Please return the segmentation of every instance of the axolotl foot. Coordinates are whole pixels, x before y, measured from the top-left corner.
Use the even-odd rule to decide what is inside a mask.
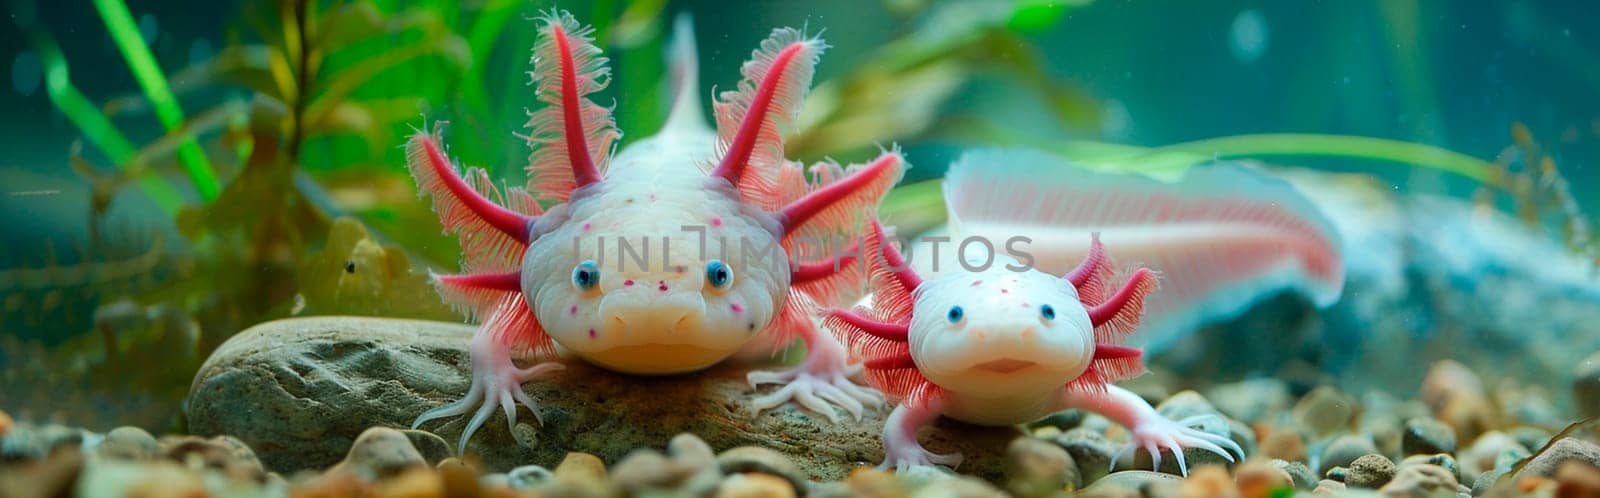
[[[842,346],[828,338],[811,339],[805,361],[798,367],[785,371],[752,371],[747,376],[747,380],[754,389],[767,384],[782,384],[780,390],[752,399],[752,409],[757,413],[779,406],[791,400],[812,411],[825,415],[834,423],[841,422],[840,409],[859,421],[865,410],[881,406],[886,403],[884,396],[876,390],[856,383],[850,379],[861,372],[863,367],[859,364],[849,364]]]
[[[1218,454],[1231,463],[1235,461],[1234,452],[1242,459],[1245,454],[1242,448],[1229,438],[1197,429],[1193,426],[1217,415],[1205,414],[1176,421],[1157,415],[1150,416],[1132,428],[1132,440],[1112,457],[1110,470],[1115,471],[1116,463],[1125,455],[1143,447],[1151,457],[1153,470],[1160,470],[1162,450],[1172,451],[1181,474],[1187,476],[1187,467],[1183,454],[1183,448],[1197,448]]]
[[[528,408],[542,425],[542,419],[537,403],[522,390],[523,383],[549,373],[564,369],[564,365],[556,362],[545,362],[526,368],[517,367],[505,351],[482,351],[476,343],[481,342],[481,338],[474,343],[472,382],[467,394],[460,400],[431,409],[421,414],[412,424],[413,429],[430,420],[461,415],[474,411],[472,417],[462,431],[458,444],[458,454],[464,454],[467,441],[475,431],[482,427],[497,406],[503,410],[507,419],[508,429],[516,427],[516,405],[519,403]]]

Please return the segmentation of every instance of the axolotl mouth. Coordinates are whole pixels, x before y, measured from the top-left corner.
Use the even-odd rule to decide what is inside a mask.
[[[975,365],[973,369],[986,371],[995,373],[1006,374],[1012,373],[1038,366],[1036,362],[1010,358],[1004,358]]]

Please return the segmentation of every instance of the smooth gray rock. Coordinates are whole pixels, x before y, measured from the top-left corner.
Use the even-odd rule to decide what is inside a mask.
[[[1533,457],[1521,470],[1517,477],[1532,475],[1548,477],[1554,477],[1559,465],[1568,460],[1576,460],[1600,467],[1600,445],[1572,437],[1567,437],[1557,441],[1545,451]]]
[[[372,426],[406,428],[424,410],[459,399],[469,387],[467,346],[474,327],[440,322],[350,317],[309,317],[268,322],[241,332],[222,345],[202,367],[192,385],[186,409],[191,432],[204,435],[231,434],[249,443],[269,469],[281,472],[325,468],[339,461],[358,434]],[[758,394],[745,384],[743,367],[721,366],[696,374],[665,377],[627,376],[571,361],[566,370],[523,387],[542,406],[543,427],[521,406],[514,436],[499,409],[468,443],[467,451],[481,458],[490,471],[504,472],[528,464],[554,468],[569,451],[586,452],[613,464],[634,448],[665,448],[677,433],[692,432],[718,451],[746,445],[770,448],[793,460],[811,480],[842,480],[852,468],[882,461],[880,434],[888,409],[877,410],[859,420],[833,424],[823,416],[789,405],[752,416],[748,402]],[[1002,478],[1005,446],[1019,433],[1015,428],[984,428],[942,420],[923,431],[921,442],[935,453],[961,452],[966,458],[960,470],[996,481]],[[422,425],[454,444],[468,417],[455,417]]]

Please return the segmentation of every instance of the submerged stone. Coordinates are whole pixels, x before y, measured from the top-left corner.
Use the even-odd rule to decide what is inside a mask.
[[[246,330],[219,347],[198,373],[191,388],[187,413],[191,431],[201,435],[233,434],[251,445],[269,469],[280,472],[325,468],[339,461],[359,434],[371,426],[406,427],[423,411],[463,396],[470,382],[466,349],[474,327],[440,322],[352,317],[314,317],[269,322]],[[614,463],[636,447],[663,448],[679,433],[693,433],[714,449],[756,446],[772,449],[794,462],[809,480],[840,480],[858,465],[882,462],[881,430],[888,409],[870,411],[859,421],[833,422],[791,404],[753,416],[749,401],[756,396],[738,366],[721,366],[697,374],[657,377],[627,376],[573,361],[566,370],[523,387],[541,406],[543,426],[519,405],[518,430],[533,437],[514,437],[498,408],[468,443],[466,452],[482,461],[487,471],[503,472],[528,464],[555,467],[570,452],[589,453]],[[1007,444],[1017,433],[1016,428],[985,428],[943,420],[924,430],[920,441],[933,452],[961,452],[966,458],[961,471],[999,481]],[[457,417],[426,423],[423,428],[453,443],[470,417]]]

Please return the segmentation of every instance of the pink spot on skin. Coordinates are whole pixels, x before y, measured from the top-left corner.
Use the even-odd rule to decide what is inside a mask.
[[[591,230],[592,228],[592,223],[585,222],[582,226],[582,230],[586,232]]]
[[[981,285],[982,284],[982,280],[974,280],[971,284],[972,287],[976,287]]]
[[[573,316],[576,316],[578,312],[578,308],[575,304],[569,308],[569,314]]]
[[[623,283],[624,286],[630,286],[634,285],[634,281],[631,279],[626,279]]]
[[[596,338],[597,334],[596,330],[592,328],[588,330],[588,337],[592,339]]]
[[[714,227],[718,227],[722,226],[723,222],[722,217],[714,217],[710,220],[710,224]]]
[[[664,281],[659,281],[658,284],[658,290],[662,292],[666,292],[668,289],[667,283],[666,285]]]
[[[677,265],[676,267],[675,265],[675,272],[680,274],[685,273],[687,269],[686,266],[681,265]]]
[[[1003,294],[1007,294],[1009,292],[1008,289],[1003,288],[999,291]]]
[[[743,313],[744,309],[740,304],[736,303],[730,303],[730,307],[733,313],[738,314]]]

